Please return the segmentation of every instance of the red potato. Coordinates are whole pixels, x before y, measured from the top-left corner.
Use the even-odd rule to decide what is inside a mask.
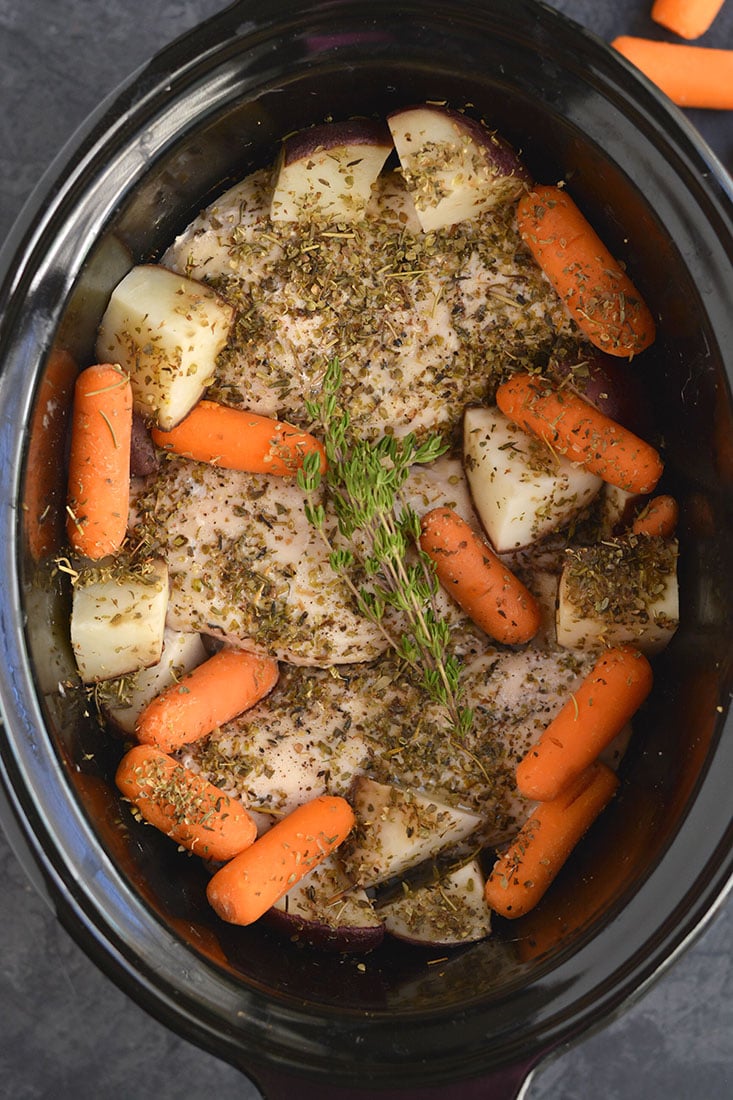
[[[371,195],[371,189],[393,147],[387,127],[382,122],[361,119],[325,124],[300,131],[285,139],[276,172],[276,177],[270,210],[271,219],[276,222],[285,222],[316,219],[331,222],[353,222],[361,218]]]
[[[386,931],[391,935],[405,942],[436,947],[453,947],[487,938],[491,931],[491,912],[484,899],[485,879],[478,862],[473,860],[435,882],[412,889],[406,888],[398,898],[380,908],[379,912],[385,923]]]
[[[589,347],[581,359],[574,363],[564,361],[553,366],[551,373],[562,382],[566,382],[581,396],[607,417],[643,438],[650,438],[654,433],[654,418],[649,398],[642,379],[636,367],[620,358],[607,355],[597,349]]]
[[[130,474],[134,477],[145,477],[155,472],[158,467],[158,459],[156,450],[149,431],[142,416],[138,412],[134,412],[132,423],[131,448],[130,459]]]
[[[530,180],[529,174],[509,144],[481,123],[460,112],[438,105],[426,104],[398,110],[389,116],[388,122],[400,160],[405,183],[412,196],[417,216],[424,232],[440,229],[477,216],[492,207],[513,201]]]

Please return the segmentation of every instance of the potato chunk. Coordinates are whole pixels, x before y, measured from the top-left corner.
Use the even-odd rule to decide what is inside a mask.
[[[465,810],[440,802],[426,794],[378,783],[361,775],[352,784],[351,799],[357,818],[357,827],[345,851],[345,864],[347,872],[354,881],[364,887],[375,885],[401,873],[466,838],[480,826],[481,818]]]
[[[484,877],[478,861],[473,860],[435,882],[413,889],[406,889],[402,895],[379,910],[387,931],[397,938],[410,943],[438,946],[455,946],[478,941],[487,937],[491,931],[491,912],[484,899]]]
[[[153,561],[133,573],[130,569],[114,567],[81,574],[74,587],[71,622],[71,641],[80,676],[85,683],[102,681],[127,674],[158,663],[161,659],[168,595],[168,569],[162,561]]]
[[[499,409],[488,407],[473,407],[466,411],[464,419],[464,463],[476,510],[496,552],[503,553],[527,546],[567,523],[595,497],[602,485],[602,480],[560,455],[555,455],[540,441],[510,422]]]
[[[679,620],[678,584],[676,572],[678,551],[677,541],[632,535],[626,539],[610,540],[570,553],[561,578],[556,616],[557,641],[563,648],[588,649],[630,643],[646,654],[654,654],[667,646],[677,628]]]

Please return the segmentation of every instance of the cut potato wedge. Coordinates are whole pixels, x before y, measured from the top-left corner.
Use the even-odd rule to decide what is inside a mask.
[[[609,540],[570,553],[560,581],[556,619],[557,642],[563,647],[583,650],[629,643],[648,655],[658,652],[669,643],[679,624],[678,585],[676,571],[678,550],[677,541],[631,535],[628,539]]]
[[[469,836],[480,826],[482,819],[477,815],[441,802],[426,794],[382,784],[361,775],[355,779],[351,789],[350,800],[357,816],[357,827],[342,852],[347,873],[359,886],[372,886],[398,875]]]
[[[117,566],[81,574],[74,586],[71,621],[71,641],[80,676],[85,683],[98,682],[125,675],[159,663],[162,653],[168,595],[168,569],[163,562],[154,560],[135,572]]]
[[[471,407],[464,415],[464,464],[476,511],[496,551],[503,553],[527,546],[567,523],[592,501],[602,486],[602,480],[561,456],[554,455],[541,441],[510,422],[499,409],[490,407]]]
[[[407,942],[432,946],[456,946],[473,942],[486,938],[491,933],[491,912],[484,899],[485,878],[477,861],[473,860],[434,883],[413,889],[406,888],[402,896],[380,908],[379,912],[388,933]]]
[[[184,633],[165,629],[161,658],[159,662],[136,673],[131,681],[125,680],[118,693],[111,694],[102,699],[102,709],[111,723],[124,733],[133,735],[137,718],[148,703],[172,683],[178,680],[206,659],[207,653],[200,634]]]
[[[133,268],[115,289],[102,319],[97,340],[97,353],[101,361],[117,363],[130,373],[135,409],[147,420],[153,420],[162,430],[169,430],[182,420],[197,402],[212,379],[217,356],[226,343],[235,311],[207,286],[160,266],[142,265]]]
[[[387,120],[398,153],[405,182],[413,200],[417,216],[424,232],[437,230],[477,216],[492,207],[509,202],[518,196],[529,176],[515,153],[505,141],[480,123],[456,111],[438,105],[422,105],[394,112]]]
[[[384,937],[384,925],[363,889],[354,888],[335,856],[330,856],[292,888],[266,915],[267,922],[292,938],[319,948],[348,953],[369,951],[378,946]]]
[[[321,220],[331,222],[352,222],[361,219],[371,195],[372,187],[393,147],[389,132],[384,124],[367,120],[356,120],[321,125],[293,134],[284,141],[276,172],[276,177],[270,210],[271,221],[278,222]]]

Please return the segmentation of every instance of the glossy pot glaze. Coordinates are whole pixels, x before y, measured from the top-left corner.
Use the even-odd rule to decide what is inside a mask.
[[[722,173],[682,122],[607,49],[545,7],[523,0],[425,4],[336,2],[317,5],[278,2],[237,4],[167,50],[97,114],[36,195],[3,255],[0,454],[5,471],[0,549],[5,580],[0,599],[3,633],[2,701],[7,730],[1,743],[6,825],[66,925],[105,971],[162,1021],[250,1073],[267,1092],[323,1096],[342,1085],[354,1096],[386,1089],[461,1095],[512,1095],[536,1060],[615,1010],[672,959],[725,895],[732,869],[728,776],[733,766],[733,745],[726,729],[733,648],[733,445],[731,397],[733,205]],[[111,288],[133,262],[154,257],[204,203],[249,170],[272,161],[282,134],[331,115],[376,114],[424,98],[471,104],[519,148],[536,179],[566,179],[611,246],[629,256],[632,273],[661,321],[659,341],[639,364],[665,427],[666,484],[682,503],[682,628],[668,652],[657,661],[657,689],[625,763],[623,792],[538,911],[436,967],[426,966],[427,955],[387,946],[362,961],[308,954],[258,928],[234,929],[219,923],[203,901],[204,870],[150,830],[121,830],[118,802],[109,780],[120,750],[57,686],[74,672],[66,640],[67,592],[44,581],[36,559],[53,556],[61,546],[68,399],[76,370],[90,360],[95,329]],[[41,537],[38,521],[49,500],[58,520],[56,537]]]

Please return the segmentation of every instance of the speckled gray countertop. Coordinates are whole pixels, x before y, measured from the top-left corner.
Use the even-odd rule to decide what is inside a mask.
[[[175,1036],[143,1012],[104,977],[67,936],[29,884],[4,838],[0,840],[0,1096],[21,1100],[97,1100],[178,1100],[180,1096],[213,1095],[219,1100],[255,1100],[260,1094],[239,1072]],[[86,114],[153,52],[196,23],[227,6],[220,0],[139,0],[0,0],[0,232],[3,236],[43,171]],[[733,902],[729,901],[715,921],[661,979],[618,1018],[538,1070],[526,1091],[527,1100],[640,1100],[664,1096],[666,1100],[715,1100],[733,1095]],[[554,5],[607,40],[621,33],[661,35],[647,17],[652,0],[563,0]],[[733,114],[687,112],[729,170],[733,172]],[[733,47],[733,0],[729,0],[713,29],[699,44]]]

